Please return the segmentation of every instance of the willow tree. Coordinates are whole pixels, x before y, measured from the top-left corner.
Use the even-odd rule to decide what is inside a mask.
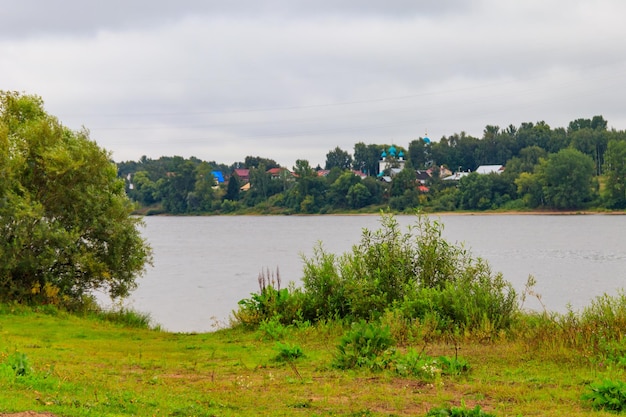
[[[151,249],[139,233],[140,220],[131,216],[132,205],[125,193],[123,180],[118,179],[116,168],[108,153],[91,140],[87,131],[72,131],[46,112],[40,97],[0,91],[0,260],[0,299],[54,303],[70,305],[81,301],[95,289],[106,291],[112,298],[125,297],[136,287],[136,279],[144,272],[146,264],[151,261]]]

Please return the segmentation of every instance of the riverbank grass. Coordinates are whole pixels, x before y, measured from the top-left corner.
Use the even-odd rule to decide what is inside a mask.
[[[597,356],[557,340],[534,343],[522,335],[531,327],[518,326],[518,331],[485,342],[466,334],[453,341],[444,337],[430,341],[414,339],[394,346],[396,359],[413,351],[425,358],[453,358],[465,361],[468,370],[447,374],[441,371],[441,362],[432,362],[432,375],[398,372],[397,366],[359,366],[342,369],[336,366],[339,346],[353,327],[346,324],[322,322],[314,326],[302,323],[271,331],[266,327],[248,331],[241,326],[204,334],[178,334],[143,328],[135,328],[94,317],[79,317],[49,309],[41,311],[3,306],[0,311],[0,413],[33,410],[63,416],[103,416],[126,415],[149,416],[244,416],[273,415],[298,416],[420,416],[435,408],[446,407],[473,410],[478,406],[483,412],[499,416],[552,416],[612,415],[603,411],[593,411],[591,400],[581,399],[594,383],[623,379],[625,369],[615,360],[603,361]],[[381,361],[392,354],[384,352],[377,355]]]

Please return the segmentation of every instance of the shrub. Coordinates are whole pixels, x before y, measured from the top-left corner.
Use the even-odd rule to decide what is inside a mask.
[[[16,376],[26,376],[30,374],[32,370],[29,359],[28,359],[27,355],[21,352],[15,352],[6,358],[6,365],[13,371]]]
[[[437,363],[440,367],[443,375],[457,376],[462,374],[468,372],[470,368],[469,363],[465,359],[457,357],[453,358],[445,356],[441,356],[437,359]]]
[[[277,342],[276,349],[278,353],[274,360],[281,362],[290,362],[304,356],[304,354],[300,346],[296,345],[289,345],[291,344]]]
[[[292,286],[288,288],[281,288],[281,280],[278,267],[275,273],[271,272],[267,269],[258,275],[259,293],[252,293],[250,298],[240,300],[238,310],[232,314],[238,322],[250,326],[256,326],[265,321],[273,319],[278,320],[281,324],[289,325],[302,320],[302,299],[300,291]]]
[[[340,369],[349,369],[357,367],[368,367],[372,369],[378,368],[382,369],[386,365],[380,361],[384,359],[383,354],[393,346],[393,340],[390,334],[389,328],[372,323],[362,321],[352,325],[350,330],[343,335],[338,346],[333,363],[334,366]]]
[[[510,283],[504,280],[501,274],[493,274],[488,264],[480,258],[476,259],[462,246],[452,245],[442,238],[443,224],[418,214],[416,224],[409,227],[404,234],[394,216],[382,214],[381,228],[375,231],[363,230],[360,243],[342,255],[327,253],[321,244],[315,247],[312,258],[304,257],[303,289],[281,289],[278,271],[272,276],[269,271],[259,274],[260,291],[239,302],[239,309],[234,315],[240,323],[257,326],[262,321],[276,316],[286,325],[299,321],[316,322],[322,320],[346,319],[351,321],[380,319],[388,310],[397,310],[407,323],[417,319],[436,323],[437,331],[468,330],[480,330],[484,333],[494,333],[509,326],[518,309],[517,296]]]
[[[585,401],[591,402],[591,406],[596,410],[604,410],[616,412],[621,412],[626,410],[626,383],[621,381],[612,381],[608,380],[600,383],[593,384],[588,388],[588,392],[584,393],[582,399]]]
[[[484,327],[486,320],[494,331],[507,327],[517,309],[517,296],[510,283],[506,282],[500,274],[493,274],[488,264],[480,258],[474,259],[464,247],[452,245],[442,238],[443,224],[418,214],[416,224],[408,228],[408,232],[402,233],[396,219],[391,215],[381,215],[381,229],[373,232],[364,229],[360,244],[353,246],[352,251],[340,256],[326,253],[321,246],[316,247],[313,258],[304,258],[303,297],[305,318],[313,321],[327,318],[378,319],[389,307],[398,306],[406,317],[411,319],[437,315],[441,329],[449,329],[453,323],[469,329]]]
[[[394,364],[396,373],[401,376],[406,377],[415,377],[427,381],[432,381],[441,375],[441,369],[433,358],[421,354],[412,349],[404,355],[398,355],[395,359]]]
[[[287,329],[280,321],[280,317],[278,316],[271,317],[273,318],[266,319],[261,322],[259,326],[259,330],[265,338],[276,340],[284,338],[287,333]]]

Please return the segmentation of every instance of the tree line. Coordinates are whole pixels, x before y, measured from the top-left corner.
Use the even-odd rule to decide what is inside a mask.
[[[177,156],[154,159],[143,157],[138,161],[118,162],[118,175],[126,180],[126,192],[145,213],[197,214],[248,213],[328,213],[353,210],[374,211],[388,207],[399,212],[419,207],[426,211],[554,209],[558,210],[599,209],[626,209],[626,132],[607,128],[608,122],[601,116],[571,121],[567,127],[552,128],[543,121],[535,123],[526,122],[517,127],[512,124],[502,130],[499,126],[487,125],[479,139],[463,132],[431,141],[422,137],[411,140],[406,148],[400,145],[355,143],[352,153],[337,147],[327,153],[324,167],[312,167],[306,159],[299,159],[290,169],[267,157],[251,156],[230,165]],[[480,165],[495,165],[505,166],[503,173],[483,175],[474,172]],[[466,172],[458,181],[443,180],[450,172]],[[385,155],[392,146],[401,157]],[[381,157],[387,160],[381,172]],[[224,182],[215,181],[221,174]]]

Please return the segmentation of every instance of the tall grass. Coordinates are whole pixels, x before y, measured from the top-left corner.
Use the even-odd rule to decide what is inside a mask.
[[[519,316],[511,330],[511,334],[514,339],[525,342],[527,347],[531,349],[558,352],[568,349],[572,349],[580,353],[576,358],[588,361],[605,364],[612,363],[620,365],[626,369],[626,295],[620,290],[616,295],[604,294],[592,300],[591,304],[580,311],[574,311],[570,308],[565,314],[549,313],[526,313]]]

